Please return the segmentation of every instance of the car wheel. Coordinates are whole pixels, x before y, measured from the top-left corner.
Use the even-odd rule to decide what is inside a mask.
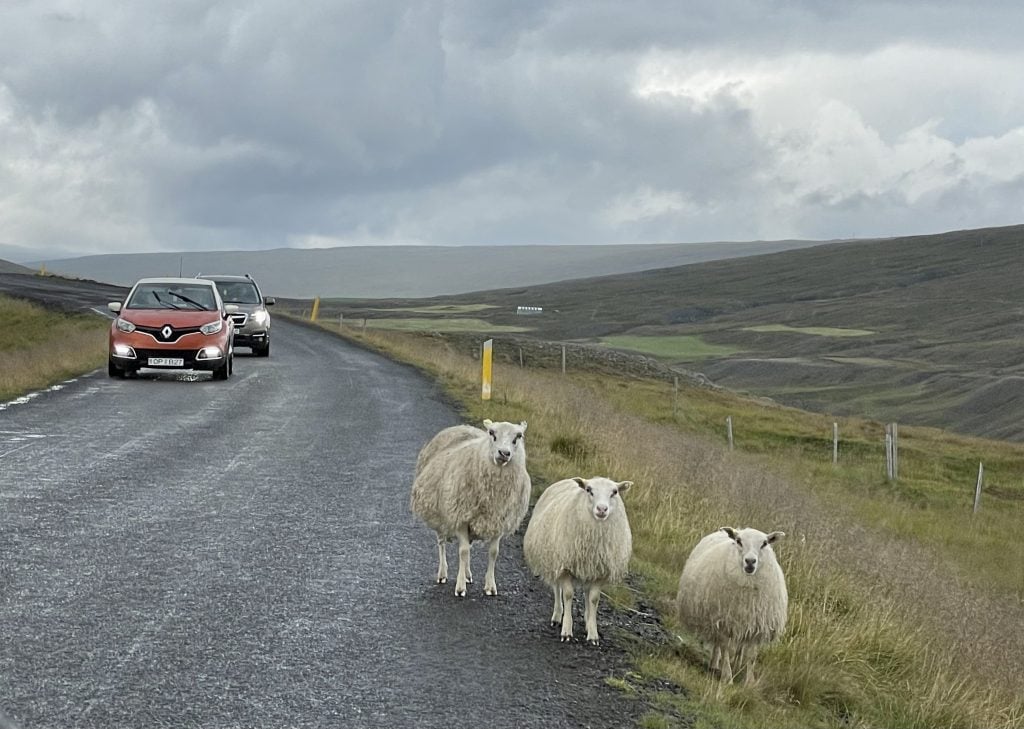
[[[258,348],[254,348],[254,352],[257,357],[265,357],[269,356],[270,350],[270,345],[269,341],[263,346]]]
[[[214,380],[228,380],[230,373],[230,360],[227,361],[221,366],[213,370],[212,374]]]
[[[124,370],[116,366],[112,362],[108,362],[108,376],[112,378],[125,379],[126,374]]]

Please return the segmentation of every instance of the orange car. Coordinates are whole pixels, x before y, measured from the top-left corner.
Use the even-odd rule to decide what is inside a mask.
[[[143,368],[159,370],[207,370],[212,372],[214,379],[227,380],[233,370],[233,346],[234,326],[228,315],[238,308],[224,303],[214,282],[196,279],[174,278],[145,278],[138,281],[132,288],[124,302],[110,302],[107,308],[118,314],[110,328],[108,372],[109,376],[122,378]]]

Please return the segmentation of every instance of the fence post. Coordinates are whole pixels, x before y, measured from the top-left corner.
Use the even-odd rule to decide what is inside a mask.
[[[892,439],[893,461],[893,480],[899,480],[899,446],[898,423],[894,422],[892,425]]]
[[[893,480],[893,456],[892,439],[891,424],[887,424],[885,431],[886,472],[887,480]]]
[[[343,313],[339,313],[339,320],[338,325],[340,330],[343,328],[344,324],[344,317]]]
[[[320,297],[318,296],[314,298],[312,307],[312,311],[310,317],[310,321],[316,321],[318,317],[319,310],[320,304]]]
[[[562,344],[561,359],[561,368],[563,376],[566,372],[566,346]]]
[[[366,318],[365,317],[362,320],[361,330],[365,333],[367,322]]]
[[[832,459],[833,465],[838,464],[838,425],[835,421],[833,424],[833,450]]]
[[[673,421],[677,420],[677,406],[679,387],[678,376],[674,376],[673,381],[673,402],[672,407]]]
[[[726,421],[727,429],[728,447],[731,452],[734,448],[733,425],[731,416],[727,416]]]
[[[519,349],[519,359],[520,367],[523,368],[524,366],[523,349],[521,346]]]
[[[975,495],[973,509],[973,513],[977,513],[980,506],[980,501],[983,483],[983,463],[979,461],[979,466],[975,492]]]

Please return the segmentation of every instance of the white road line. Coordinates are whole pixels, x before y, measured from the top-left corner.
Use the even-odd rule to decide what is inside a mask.
[[[30,442],[18,447],[0,454],[0,458],[3,458],[16,452],[24,449],[29,447],[34,444],[34,442]]]

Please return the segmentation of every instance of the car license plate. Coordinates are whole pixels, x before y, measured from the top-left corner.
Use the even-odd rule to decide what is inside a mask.
[[[152,367],[182,367],[184,364],[184,358],[149,357],[148,360],[148,365]]]

